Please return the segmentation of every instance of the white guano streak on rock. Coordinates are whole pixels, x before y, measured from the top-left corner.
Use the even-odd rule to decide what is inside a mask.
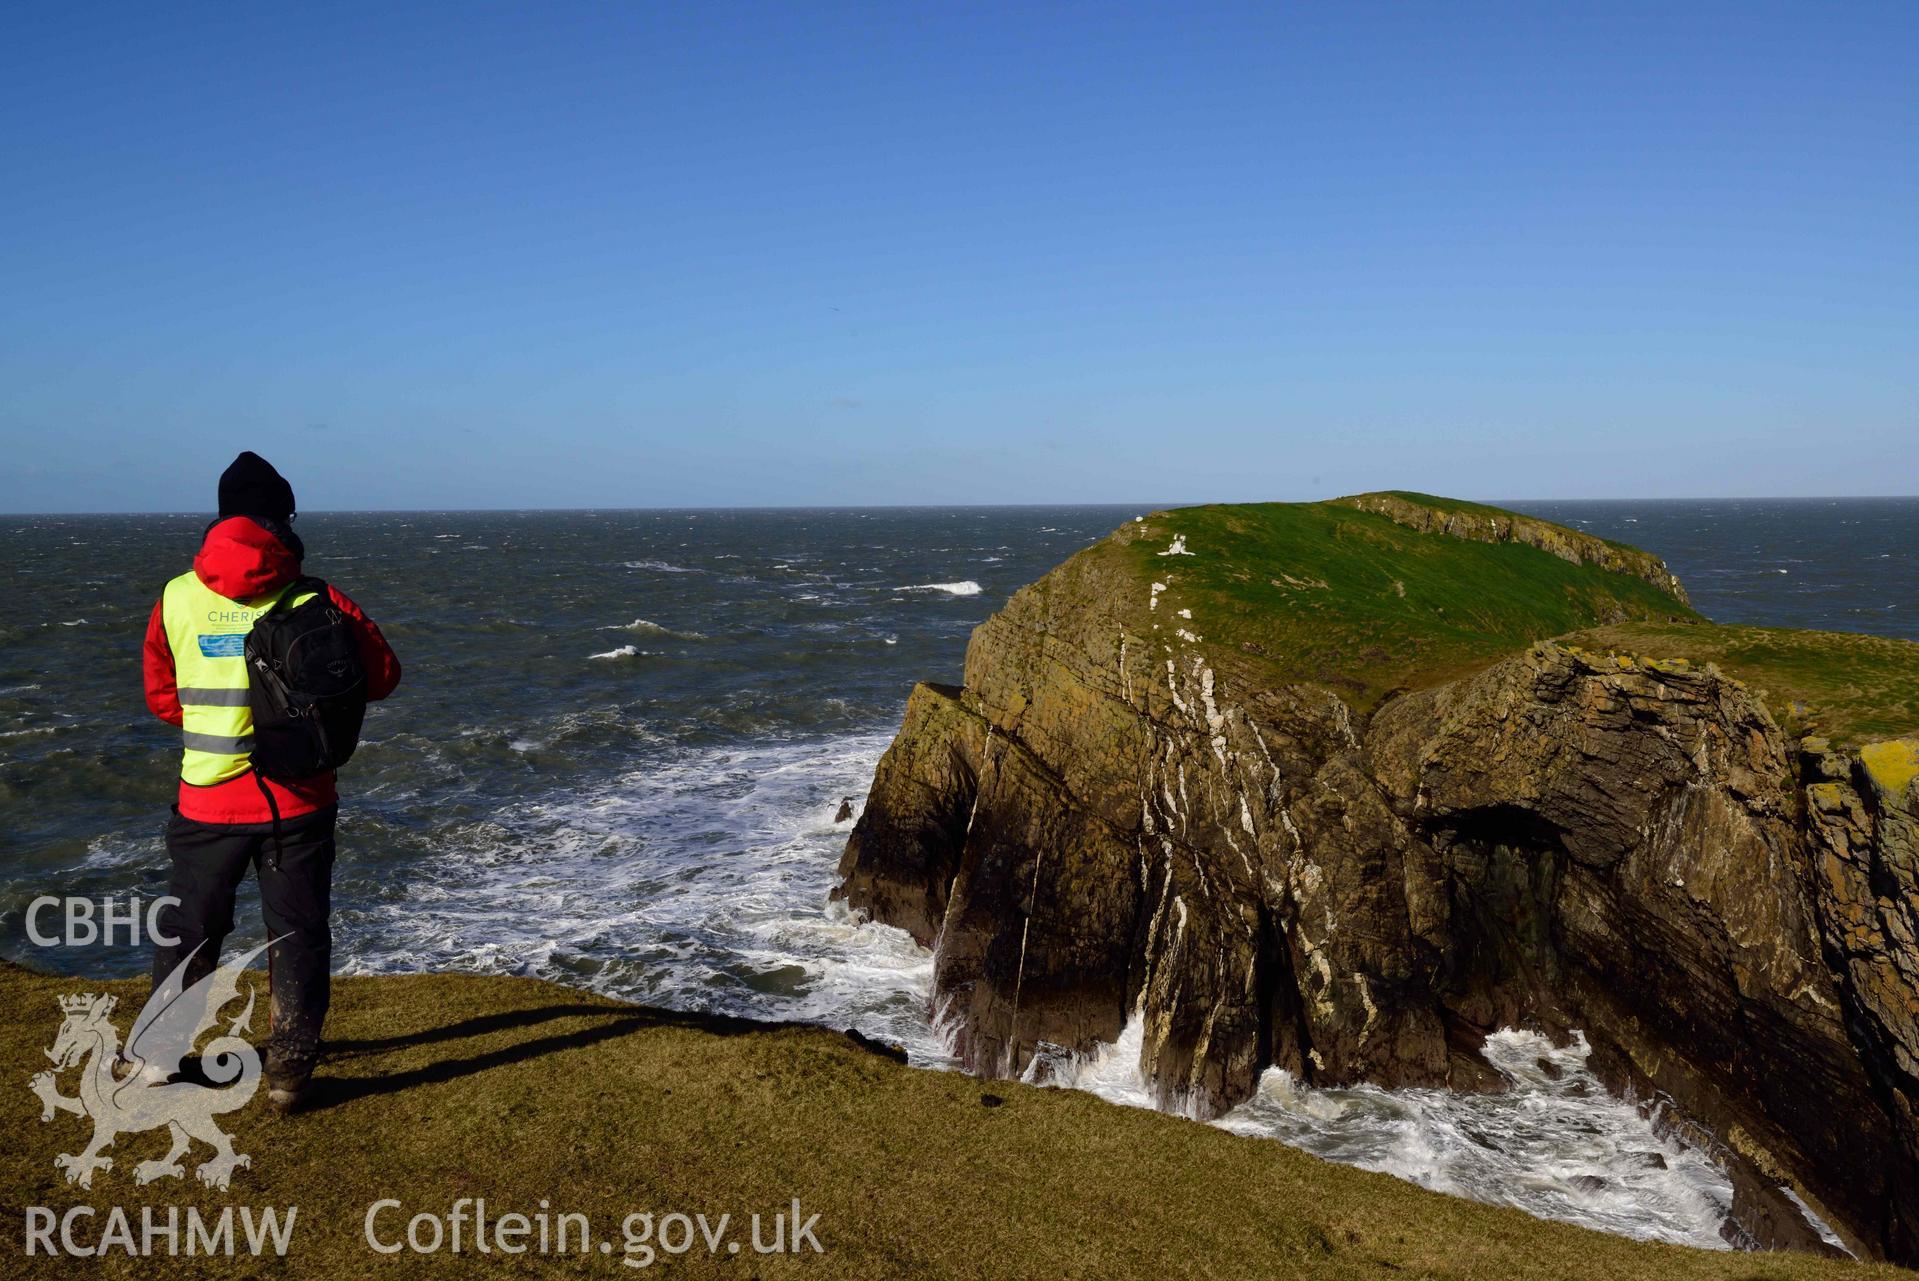
[[[1318,989],[1313,998],[1316,1012],[1324,1019],[1331,1020],[1337,1013],[1332,997],[1334,978],[1330,961],[1319,947],[1308,939],[1301,930],[1297,935],[1308,956],[1310,969],[1318,980]]]
[[[1353,978],[1365,1013],[1365,1017],[1359,1036],[1362,1041],[1368,1037],[1379,1016],[1379,1011],[1371,995],[1369,980],[1363,972],[1354,971]]]
[[[1268,745],[1258,727],[1249,716],[1246,723],[1256,742],[1272,779],[1277,781],[1279,774],[1277,764],[1273,759]]]
[[[1353,724],[1350,708],[1342,698],[1334,700],[1334,713],[1339,726],[1350,747],[1356,748],[1360,747],[1360,741]]]
[[[972,804],[969,809],[966,825],[961,839],[962,845],[969,836],[985,792],[985,771],[990,765],[995,726],[988,722],[982,749],[982,759]],[[947,925],[947,914],[943,914],[931,948],[936,964],[940,956]],[[955,893],[959,876],[957,870],[947,886],[947,912],[950,913],[956,901]]]
[[[1215,675],[1202,659],[1194,658],[1192,667],[1199,686],[1199,696],[1207,729],[1210,733],[1210,746],[1223,768],[1228,764],[1227,741],[1223,732],[1227,719],[1221,712],[1215,697]]]
[[[1043,847],[1035,855],[1033,875],[1029,891],[1027,912],[1023,922],[1011,1018],[1007,1036],[1006,1065],[1009,1073],[1017,1067],[1018,1037],[1018,1021],[1022,998],[1024,969],[1026,962],[1031,922],[1038,905],[1037,895],[1044,855]]]
[[[1252,864],[1245,853],[1241,848],[1230,829],[1222,829],[1222,834],[1228,845],[1241,860],[1250,881],[1257,883],[1258,878]]]

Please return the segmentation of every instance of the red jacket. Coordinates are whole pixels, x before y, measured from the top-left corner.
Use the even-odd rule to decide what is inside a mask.
[[[204,585],[228,599],[245,602],[269,593],[298,576],[301,567],[293,552],[272,533],[247,517],[231,517],[210,527],[193,564],[194,571]],[[186,818],[213,824],[269,823],[274,815],[256,779],[250,772],[220,784],[202,787],[180,780],[178,810]],[[174,726],[182,725],[183,715],[177,692],[176,666],[163,619],[163,600],[152,609],[145,637],[143,659],[146,701],[154,716]],[[354,624],[367,677],[369,701],[386,698],[397,687],[402,672],[398,661],[376,625],[339,588],[329,585],[330,599]],[[283,819],[314,812],[338,802],[333,772],[287,783],[266,780]]]

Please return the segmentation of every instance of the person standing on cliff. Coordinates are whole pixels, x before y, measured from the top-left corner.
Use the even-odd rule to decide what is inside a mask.
[[[400,682],[401,666],[377,626],[340,589],[302,578],[303,543],[292,530],[297,508],[291,486],[267,461],[250,451],[241,453],[218,480],[218,514],[206,530],[192,569],[170,581],[150,616],[144,643],[145,696],[152,714],[184,732],[179,788],[166,836],[171,868],[168,903],[160,915],[152,976],[157,989],[191,953],[184,979],[189,985],[214,970],[223,940],[231,932],[236,892],[250,865],[258,876],[269,947],[270,1025],[263,1072],[271,1104],[284,1111],[297,1106],[314,1070],[330,996],[330,902],[338,795],[331,770],[296,779],[272,778],[254,767],[254,735],[244,643],[255,621],[290,597],[309,598],[322,587],[354,637],[369,701],[386,698]]]

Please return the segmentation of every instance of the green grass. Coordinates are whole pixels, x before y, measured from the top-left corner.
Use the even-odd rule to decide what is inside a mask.
[[[1481,542],[1416,531],[1379,515],[1331,503],[1203,506],[1159,514],[1080,554],[1111,559],[1142,582],[1169,581],[1166,603],[1195,611],[1190,628],[1216,650],[1276,682],[1311,681],[1334,687],[1358,709],[1367,710],[1394,689],[1423,687],[1476,669],[1537,640],[1619,619],[1698,619],[1694,611],[1644,580],[1569,561],[1524,544]],[[1174,534],[1185,536],[1192,556],[1160,557]],[[1452,507],[1508,517],[1513,514],[1456,502]]]
[[[1568,642],[1592,648],[1666,659],[1682,658],[1696,664],[1712,663],[1761,692],[1776,721],[1804,732],[1829,736],[1837,745],[1848,746],[1919,732],[1919,643],[1869,635],[1727,625],[1682,625],[1631,623],[1600,628],[1568,637]]]
[[[165,1148],[161,1134],[123,1135],[91,1192],[65,1185],[51,1158],[80,1147],[85,1123],[64,1113],[46,1125],[24,1085],[61,1020],[53,997],[85,987],[121,995],[123,1029],[143,994],[138,983],[83,984],[0,965],[0,1122],[5,1128],[5,1275],[201,1277],[622,1276],[619,1224],[632,1211],[747,1215],[801,1200],[825,1252],[797,1257],[692,1254],[657,1261],[666,1275],[707,1277],[1096,1278],[1590,1278],[1880,1280],[1912,1274],[1793,1255],[1740,1255],[1640,1244],[1424,1191],[1389,1177],[1328,1164],[1283,1146],[1075,1094],[908,1068],[830,1031],[703,1018],[620,1004],[532,980],[446,976],[344,979],[338,985],[320,1107],[282,1119],[257,1100],[224,1122],[252,1163],[224,1194],[172,1179],[136,1188],[129,1170]],[[23,1260],[25,1206],[74,1206],[143,1206],[298,1206],[287,1259]],[[385,1197],[443,1216],[458,1197],[486,1198],[489,1213],[584,1212],[612,1255],[374,1255],[361,1235],[368,1205]]]
[[[1263,683],[1309,682],[1327,685],[1364,713],[1397,690],[1424,688],[1476,671],[1538,640],[1560,638],[1595,649],[1713,664],[1761,692],[1778,722],[1796,732],[1825,734],[1844,747],[1919,731],[1919,643],[1863,635],[1715,625],[1643,577],[1567,560],[1523,542],[1493,542],[1419,530],[1349,504],[1362,498],[1320,503],[1201,506],[1159,513],[1080,553],[1077,560],[1138,584],[1132,628],[1185,626],[1220,665]],[[1438,512],[1542,527],[1586,547],[1604,546],[1634,561],[1646,553],[1495,507],[1403,491],[1384,495]],[[1168,582],[1159,612],[1145,609],[1149,583]],[[1192,556],[1161,556],[1175,535],[1184,537]]]

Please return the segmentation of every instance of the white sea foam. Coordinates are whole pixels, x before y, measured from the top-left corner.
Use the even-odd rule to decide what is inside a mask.
[[[342,913],[340,955],[348,972],[391,972],[430,967],[534,975],[655,1004],[850,1026],[904,1045],[919,1064],[950,1066],[947,1046],[928,1021],[933,958],[900,929],[860,921],[826,900],[848,827],[834,821],[841,799],[863,794],[891,734],[877,732],[682,752],[592,792],[521,805],[447,831],[443,848],[382,901]]]
[[[674,574],[687,574],[704,572],[699,569],[679,566],[658,559],[642,559],[623,562],[623,567],[632,570],[648,570],[656,572]]]
[[[1092,1053],[1082,1056],[1050,1056],[1051,1084],[1085,1091],[1122,1105],[1152,1109],[1157,1106],[1138,1067],[1143,1043],[1143,1019],[1136,1015],[1127,1021],[1115,1042],[1102,1044]],[[1028,1076],[1036,1079],[1039,1073],[1029,1070]]]
[[[636,618],[628,623],[602,626],[597,630],[614,630],[631,632],[644,635],[655,635],[684,640],[705,640],[706,636],[697,632],[675,630],[643,618]]]
[[[1237,1134],[1275,1139],[1327,1159],[1390,1174],[1429,1188],[1622,1235],[1716,1249],[1729,1248],[1721,1234],[1732,1204],[1731,1179],[1704,1153],[1663,1132],[1656,1116],[1608,1094],[1588,1066],[1589,1047],[1581,1034],[1563,1048],[1538,1033],[1508,1029],[1489,1035],[1481,1052],[1511,1087],[1499,1094],[1455,1093],[1439,1089],[1313,1088],[1280,1070],[1266,1071],[1254,1096],[1214,1123]],[[1150,1107],[1155,1103],[1138,1069],[1143,1021],[1135,1016],[1113,1044],[1053,1066],[1053,1083],[1092,1092],[1119,1104]]]
[[[978,582],[970,580],[963,581],[897,586],[891,590],[903,592],[912,591],[939,592],[958,597],[973,596],[981,593],[982,587]]]
[[[650,656],[647,651],[640,650],[637,646],[629,644],[604,652],[589,655],[590,660],[617,660]]]
[[[339,951],[349,972],[443,968],[536,975],[648,1003],[851,1027],[905,1045],[916,1065],[954,1067],[947,1030],[931,1006],[933,956],[900,930],[861,921],[827,898],[848,827],[834,821],[841,799],[862,794],[891,735],[882,731],[679,751],[598,789],[516,804],[445,829],[437,852],[403,881],[341,913]],[[1503,1094],[1473,1095],[1426,1089],[1313,1088],[1278,1070],[1266,1073],[1255,1096],[1215,1123],[1233,1132],[1278,1140],[1332,1160],[1397,1175],[1428,1187],[1629,1236],[1720,1248],[1731,1197],[1729,1179],[1701,1152],[1678,1142],[1632,1104],[1608,1097],[1588,1067],[1584,1039],[1558,1049],[1535,1033],[1507,1030],[1488,1038],[1484,1053],[1512,1086]],[[1053,1081],[1135,1107],[1155,1104],[1138,1068],[1142,1024],[1135,1018],[1115,1043],[1086,1056],[1048,1055]]]

